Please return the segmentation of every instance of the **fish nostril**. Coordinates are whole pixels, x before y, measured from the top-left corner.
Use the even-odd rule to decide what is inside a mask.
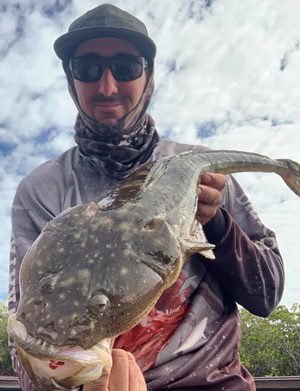
[[[95,315],[97,315],[103,313],[107,308],[109,304],[109,300],[107,296],[99,293],[93,296],[89,299],[88,306],[89,310]]]
[[[157,217],[155,217],[146,222],[146,223],[143,227],[144,230],[150,231],[159,230],[164,223],[165,221],[164,219]]]

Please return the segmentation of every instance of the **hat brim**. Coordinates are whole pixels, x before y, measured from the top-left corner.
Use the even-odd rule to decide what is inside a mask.
[[[54,49],[57,55],[61,60],[66,61],[73,57],[76,49],[83,42],[93,38],[110,37],[125,39],[132,43],[138,48],[142,55],[149,60],[154,59],[156,52],[156,45],[149,37],[134,31],[122,28],[104,27],[92,27],[88,28],[84,28],[68,32],[59,37],[54,43]]]

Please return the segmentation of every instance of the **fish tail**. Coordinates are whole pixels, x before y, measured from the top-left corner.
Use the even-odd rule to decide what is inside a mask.
[[[289,187],[296,195],[300,196],[300,164],[292,160],[284,159],[278,159],[278,161],[285,163],[287,170],[282,174],[281,175],[283,179],[285,182]]]

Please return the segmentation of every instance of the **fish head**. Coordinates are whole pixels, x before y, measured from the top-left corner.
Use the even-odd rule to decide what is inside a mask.
[[[33,339],[27,344],[19,339],[19,345],[28,352],[34,354],[43,352],[52,355],[50,347],[81,347],[86,350],[90,349],[106,338],[111,338],[118,335],[139,323],[154,306],[163,291],[173,283],[180,273],[182,257],[180,244],[173,230],[164,217],[158,215],[152,218],[145,217],[138,207],[124,213],[124,209],[101,210],[97,204],[88,205],[71,208],[58,216],[47,225],[25,256],[20,273],[21,298],[16,317]],[[40,348],[44,343],[46,351]],[[127,218],[130,212],[131,218]]]
[[[87,382],[94,381],[104,374],[109,372],[111,365],[111,355],[112,339],[108,338],[100,340],[88,350],[72,342],[72,335],[83,333],[93,328],[93,321],[86,319],[85,305],[91,274],[84,266],[83,271],[79,266],[87,260],[84,256],[87,242],[87,233],[85,228],[96,211],[92,204],[84,207],[71,208],[60,215],[58,219],[48,224],[26,254],[21,266],[20,275],[20,287],[21,295],[17,313],[10,316],[8,329],[22,363],[38,390],[55,390],[59,387],[72,388]],[[80,303],[81,299],[83,301],[82,312]]]

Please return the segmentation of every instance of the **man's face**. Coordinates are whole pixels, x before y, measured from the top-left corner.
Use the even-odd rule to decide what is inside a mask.
[[[100,123],[112,125],[136,106],[142,96],[146,82],[146,74],[144,69],[141,77],[132,81],[116,81],[108,67],[104,71],[100,80],[93,82],[83,82],[75,79],[74,82],[80,105],[83,111]],[[128,54],[141,55],[137,48],[132,44],[126,40],[114,38],[97,38],[86,41],[77,47],[75,54],[76,57],[89,54],[95,54],[104,57],[112,57],[118,54],[123,53]]]

